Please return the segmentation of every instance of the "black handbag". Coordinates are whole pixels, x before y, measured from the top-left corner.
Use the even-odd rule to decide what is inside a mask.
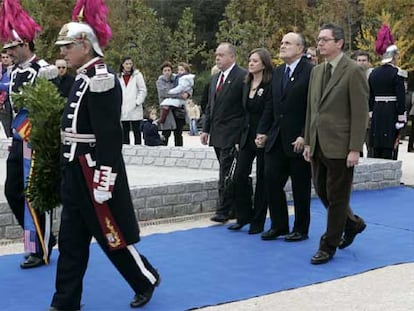
[[[224,179],[224,188],[226,192],[234,192],[234,176],[235,170],[237,163],[237,157],[234,157],[233,161],[229,170]]]
[[[235,170],[237,165],[237,161],[238,153],[235,148],[230,152],[233,154],[234,158],[229,170],[225,176],[224,181],[224,190],[227,192],[234,192],[234,178]]]

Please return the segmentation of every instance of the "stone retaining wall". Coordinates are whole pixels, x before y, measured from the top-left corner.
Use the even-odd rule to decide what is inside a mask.
[[[216,208],[218,196],[216,178],[209,179],[167,184],[160,186],[145,186],[135,187],[131,189],[135,211],[139,220],[148,220],[202,213],[213,212]],[[154,167],[161,166],[201,169],[218,170],[218,165],[213,148],[152,147],[138,146],[126,146],[123,151],[126,165],[146,165]],[[379,159],[363,159],[360,165],[356,166],[354,181],[354,190],[380,189],[399,185],[402,173],[401,168],[401,161],[391,161]],[[0,239],[17,239],[22,237],[22,233],[6,202],[0,202]],[[0,159],[5,160],[8,142],[0,140]],[[54,230],[58,230],[61,209],[57,209],[54,216]],[[292,200],[290,182],[286,187],[288,200]]]

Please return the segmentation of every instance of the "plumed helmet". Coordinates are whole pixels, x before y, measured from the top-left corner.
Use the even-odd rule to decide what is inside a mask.
[[[376,53],[382,56],[381,64],[385,64],[390,62],[393,60],[394,56],[398,54],[398,50],[397,46],[393,43],[395,42],[393,35],[392,35],[390,27],[384,23],[379,30],[377,34],[377,36],[375,44],[375,49]]]
[[[382,57],[381,63],[384,64],[391,62],[393,60],[394,56],[398,54],[398,49],[396,45],[390,45],[385,51]]]
[[[75,22],[71,22],[64,25],[61,29],[59,33],[57,41],[54,43],[57,45],[66,45],[77,42],[80,42],[84,40],[89,40],[91,43],[94,51],[100,56],[104,55],[94,31],[89,25],[85,23]]]
[[[21,6],[18,0],[3,0],[0,12],[0,39],[4,44],[3,48],[6,49],[14,47],[27,42],[32,42],[37,34],[42,30],[41,28]]]
[[[103,0],[78,0],[73,10],[72,17],[73,21],[68,23],[63,26],[59,33],[57,41],[54,43],[57,45],[66,45],[87,40],[91,43],[93,49],[99,56],[103,56],[102,47],[106,46],[112,34],[111,30],[106,20],[106,16],[108,11],[106,6]]]

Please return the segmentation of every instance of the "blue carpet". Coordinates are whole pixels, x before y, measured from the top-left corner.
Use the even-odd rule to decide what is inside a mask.
[[[352,196],[352,206],[356,213],[362,216],[367,222],[367,229],[360,235],[352,246],[344,250],[338,250],[333,260],[328,265],[314,266],[309,263],[310,258],[317,249],[319,238],[325,227],[326,214],[319,200],[312,200],[312,216],[309,240],[299,243],[287,243],[281,240],[273,241],[260,241],[260,235],[247,235],[247,227],[240,232],[229,232],[226,226],[213,226],[206,228],[178,231],[166,234],[155,234],[145,237],[138,247],[159,270],[162,276],[161,286],[157,289],[151,302],[143,310],[167,311],[194,309],[205,306],[240,300],[335,279],[390,265],[414,261],[414,209],[413,205],[414,189],[400,187],[383,190],[354,192]],[[47,310],[54,287],[57,252],[54,252],[51,266],[24,271],[17,266],[23,255],[9,255],[0,257],[0,292],[1,310]],[[111,265],[97,245],[92,245],[90,263],[84,282],[83,311],[94,310],[130,310],[129,303],[133,293]]]

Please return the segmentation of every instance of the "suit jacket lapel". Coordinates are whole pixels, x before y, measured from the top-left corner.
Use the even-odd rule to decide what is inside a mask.
[[[209,93],[211,106],[211,111],[213,111],[216,97],[216,89],[220,72],[219,72],[212,77],[212,82],[211,80],[212,85],[210,85],[210,95]]]
[[[291,75],[291,77],[290,77],[285,90],[283,93],[283,98],[287,94],[293,85],[294,81],[295,81],[302,70],[304,61],[302,58],[297,65],[295,69]],[[282,78],[285,71],[286,66],[285,64],[282,76]],[[280,83],[281,85],[281,82]]]
[[[342,77],[347,66],[346,56],[344,54],[337,66],[322,95],[321,103],[323,101],[333,88],[341,77]],[[322,76],[323,78],[323,73]]]
[[[217,94],[216,98],[220,98],[224,96],[227,93],[231,86],[231,84],[233,81],[238,67],[236,63],[225,80],[222,88],[221,91]]]

